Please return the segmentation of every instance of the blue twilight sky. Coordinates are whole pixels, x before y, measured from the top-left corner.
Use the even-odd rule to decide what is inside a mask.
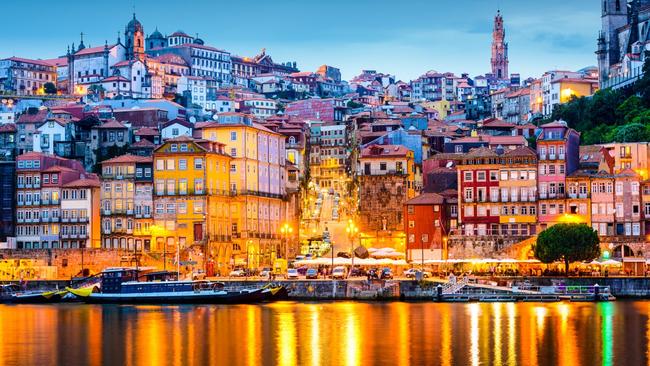
[[[86,44],[95,46],[114,41],[131,17],[134,3],[138,19],[142,22],[146,34],[153,32],[156,27],[165,35],[180,29],[191,35],[198,34],[207,44],[244,56],[252,56],[265,47],[276,62],[296,61],[300,70],[315,70],[321,63],[340,67],[346,80],[365,69],[375,69],[381,72],[395,74],[399,79],[410,80],[429,70],[446,71],[476,75],[489,71],[490,46],[493,17],[498,6],[503,13],[510,50],[510,72],[520,72],[522,77],[537,76],[548,69],[577,69],[596,64],[595,51],[597,33],[600,27],[600,6],[598,1],[548,0],[532,2],[527,0],[222,0],[94,0],[88,1],[58,0],[0,0],[2,27],[0,34],[0,58],[15,56],[34,58],[53,58],[64,54],[68,44],[79,43],[79,33],[84,31]]]

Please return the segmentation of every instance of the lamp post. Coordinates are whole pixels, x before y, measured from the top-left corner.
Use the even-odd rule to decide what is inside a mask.
[[[293,232],[293,230],[292,226],[287,223],[285,223],[280,229],[284,242],[284,259],[288,261],[288,239],[289,235]]]
[[[348,276],[350,275],[354,266],[354,259],[355,255],[354,250],[354,239],[356,236],[359,230],[357,226],[355,225],[351,219],[349,219],[346,228],[346,233],[347,233],[350,244],[351,252],[351,267]]]

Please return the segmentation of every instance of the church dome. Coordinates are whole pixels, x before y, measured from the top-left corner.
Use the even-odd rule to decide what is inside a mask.
[[[204,45],[204,41],[202,39],[198,38],[194,39],[193,43],[199,45]]]
[[[164,36],[159,32],[157,28],[156,29],[149,37],[151,39],[164,39]]]
[[[143,32],[143,27],[141,23],[136,19],[135,12],[133,15],[133,19],[128,23],[126,28],[127,32],[137,32],[135,31]]]

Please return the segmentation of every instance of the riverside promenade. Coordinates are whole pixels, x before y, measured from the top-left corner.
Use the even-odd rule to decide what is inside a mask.
[[[360,300],[369,301],[376,300],[380,301],[387,300],[431,300],[436,296],[438,285],[444,286],[448,284],[447,280],[434,278],[420,281],[409,279],[381,280],[374,280],[356,279],[334,280],[327,279],[307,280],[303,279],[291,280],[278,280],[274,282],[285,286],[289,291],[289,298],[294,300],[309,301],[332,300]],[[470,280],[466,287],[485,288],[488,282],[496,291],[525,283],[534,287],[560,285],[570,287],[577,286],[588,287],[597,284],[602,287],[608,287],[611,294],[617,298],[650,298],[650,278],[640,277],[512,277],[497,277],[485,278],[477,277]],[[225,282],[234,287],[240,286],[244,287],[259,286],[269,282],[267,280],[257,279],[223,278],[210,278],[210,280]],[[62,280],[27,281],[27,289],[42,289],[65,288],[71,282]],[[0,281],[0,283],[15,283],[15,281]]]

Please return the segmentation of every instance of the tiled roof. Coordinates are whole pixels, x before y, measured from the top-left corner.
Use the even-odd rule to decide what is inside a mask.
[[[105,46],[98,46],[96,47],[86,48],[82,50],[75,53],[75,55],[83,55],[99,53],[103,53],[105,48]],[[117,44],[113,44],[107,46],[109,50],[116,46],[117,46]]]
[[[148,163],[152,162],[152,157],[146,157],[129,154],[119,156],[101,162],[101,164],[108,164],[129,163]]]
[[[21,114],[16,123],[20,124],[21,123],[38,123],[42,122],[46,120],[49,113],[50,112],[46,109],[42,109],[37,112],[38,113],[33,114],[27,113]]]
[[[92,177],[94,178],[85,178],[79,179],[63,185],[63,187],[70,188],[76,187],[80,188],[93,187],[100,187],[100,182],[98,178]]]
[[[9,60],[17,62],[28,63],[44,66],[52,66],[51,64],[44,60],[29,59],[25,58],[15,57],[10,57],[3,60]]]
[[[405,202],[405,205],[423,205],[440,204],[444,204],[445,199],[442,195],[435,193],[423,193]]]
[[[124,129],[128,128],[125,125],[118,121],[114,119],[113,119],[106,122],[99,126],[97,127],[100,128],[117,128]]]
[[[130,150],[131,149],[136,148],[154,148],[156,145],[152,142],[146,139],[140,139],[142,140],[133,143],[129,145]]]
[[[362,149],[361,157],[365,158],[394,156],[397,157],[402,156],[406,156],[411,150],[401,145],[379,145],[373,144]]]
[[[498,154],[493,150],[487,147],[478,147],[480,148],[471,149],[469,153],[464,156],[466,158],[473,158],[492,157],[498,157]]]
[[[15,123],[7,123],[0,125],[0,133],[16,132],[17,130]]]

